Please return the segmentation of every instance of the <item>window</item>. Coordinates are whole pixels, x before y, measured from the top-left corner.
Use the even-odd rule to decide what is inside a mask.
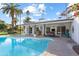
[[[66,30],[66,27],[64,26],[58,26],[57,29],[57,34],[61,34],[59,33],[64,34]]]

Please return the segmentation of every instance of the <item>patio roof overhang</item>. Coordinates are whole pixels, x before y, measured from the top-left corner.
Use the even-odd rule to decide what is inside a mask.
[[[25,26],[28,25],[32,25],[45,24],[50,24],[63,23],[72,23],[73,19],[64,19],[60,20],[56,20],[50,21],[46,21],[34,22],[30,22],[26,23],[26,22],[23,24],[21,24]]]

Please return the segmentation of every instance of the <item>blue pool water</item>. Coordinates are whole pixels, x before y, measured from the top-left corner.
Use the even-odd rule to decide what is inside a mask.
[[[19,37],[21,38],[17,37],[0,37],[0,56],[35,56],[39,55],[44,52],[47,48],[49,42],[51,38],[41,38],[27,37]]]

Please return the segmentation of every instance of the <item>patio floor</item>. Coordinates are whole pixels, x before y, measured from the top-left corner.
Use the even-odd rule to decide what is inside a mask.
[[[51,41],[48,46],[48,49],[42,54],[40,55],[47,56],[78,56],[74,51],[72,48],[72,46],[76,44],[77,43],[73,42],[70,38],[66,38],[60,37],[62,38],[53,38],[54,41]]]

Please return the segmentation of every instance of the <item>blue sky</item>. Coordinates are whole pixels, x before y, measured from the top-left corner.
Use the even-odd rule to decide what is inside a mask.
[[[45,21],[52,20],[56,20],[59,16],[61,12],[62,12],[67,8],[68,4],[66,3],[48,3],[42,4],[44,3],[40,4],[36,4],[32,3],[34,4],[30,3],[23,3],[19,4],[21,6],[17,7],[23,10],[22,18],[22,22],[23,24],[23,20],[26,16],[26,13],[25,13],[28,9],[30,11],[30,15],[29,16],[31,17],[32,21],[39,21],[39,19],[43,17],[44,19],[45,17]],[[0,13],[0,19],[5,21],[7,23],[11,23],[11,17],[10,19],[9,15],[1,13],[3,12],[1,10]],[[1,6],[1,3],[0,5]],[[2,7],[0,7],[0,8],[1,8]],[[43,11],[44,11],[44,12],[43,13]],[[18,17],[18,19],[19,19],[19,18]],[[18,23],[19,25],[19,22]]]

